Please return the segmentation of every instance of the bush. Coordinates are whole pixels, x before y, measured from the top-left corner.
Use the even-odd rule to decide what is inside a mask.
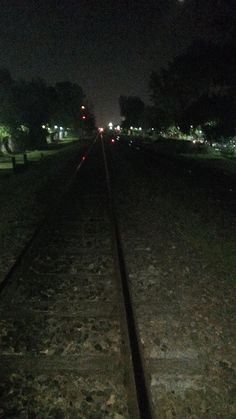
[[[221,152],[222,156],[229,157],[235,157],[236,155],[236,148],[232,145],[226,145],[221,148]]]

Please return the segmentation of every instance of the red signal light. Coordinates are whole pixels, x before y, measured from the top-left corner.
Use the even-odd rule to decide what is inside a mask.
[[[111,140],[111,143],[115,144],[113,143],[115,143],[115,139],[113,137]]]

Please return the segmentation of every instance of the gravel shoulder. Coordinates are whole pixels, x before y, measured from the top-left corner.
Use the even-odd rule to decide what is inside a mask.
[[[113,151],[113,180],[124,249],[132,296],[134,303],[145,363],[148,371],[154,408],[158,418],[233,418],[236,414],[236,407],[234,403],[235,357],[235,290],[236,268],[235,260],[236,244],[236,229],[232,211],[233,197],[228,201],[202,183],[189,179],[183,173],[179,173],[159,161],[150,161],[150,157],[128,147],[119,145]]]
[[[13,419],[60,418],[74,419],[79,418],[110,418],[117,419],[138,418],[136,401],[129,355],[124,317],[122,311],[114,260],[108,202],[102,154],[100,144],[95,146],[58,207],[56,216],[47,222],[20,268],[15,271],[1,295],[0,319],[0,362],[1,368],[0,399],[0,417]]]
[[[0,179],[0,189],[1,193],[0,208],[1,215],[0,230],[0,282],[3,280],[6,274],[27,242],[31,237],[37,226],[41,221],[45,215],[60,197],[70,177],[75,169],[76,159],[81,152],[87,147],[85,143],[81,142],[75,142],[61,149],[56,153],[45,157],[41,160],[36,162],[31,162],[27,170],[14,174],[1,174]]]

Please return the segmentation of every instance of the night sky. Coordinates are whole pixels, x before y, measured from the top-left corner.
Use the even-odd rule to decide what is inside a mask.
[[[85,0],[0,0],[0,42],[1,58],[0,67],[8,68],[15,79],[40,77],[52,84],[58,81],[67,80],[79,83],[83,87],[88,98],[93,105],[98,125],[103,125],[111,121],[120,122],[118,99],[120,95],[138,95],[147,103],[149,99],[148,84],[151,71],[157,70],[166,65],[171,58],[180,53],[195,38],[216,38],[221,36],[214,26],[215,18],[221,19],[219,4],[224,0],[143,0],[131,1],[119,0],[115,1]]]

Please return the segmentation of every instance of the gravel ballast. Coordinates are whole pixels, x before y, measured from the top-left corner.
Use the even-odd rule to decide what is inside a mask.
[[[16,173],[11,172],[6,175],[0,172],[0,188],[1,192],[0,209],[1,214],[0,233],[0,283],[7,273],[26,244],[32,236],[36,228],[42,221],[46,215],[53,210],[56,202],[60,199],[67,184],[76,167],[78,161],[78,157],[87,147],[85,142],[77,141],[60,149],[54,154],[47,156],[40,160],[35,162],[30,162],[26,170]]]
[[[203,418],[232,418],[236,416],[235,391],[235,288],[236,268],[235,264],[236,242],[236,230],[231,206],[213,189],[209,190],[197,179],[191,180],[171,166],[171,162],[164,161],[156,156],[151,159],[140,151],[121,143],[112,148],[112,164],[114,193],[131,293],[135,309],[137,323],[142,346],[143,357],[155,413],[158,418]],[[234,202],[231,196],[230,203]]]

